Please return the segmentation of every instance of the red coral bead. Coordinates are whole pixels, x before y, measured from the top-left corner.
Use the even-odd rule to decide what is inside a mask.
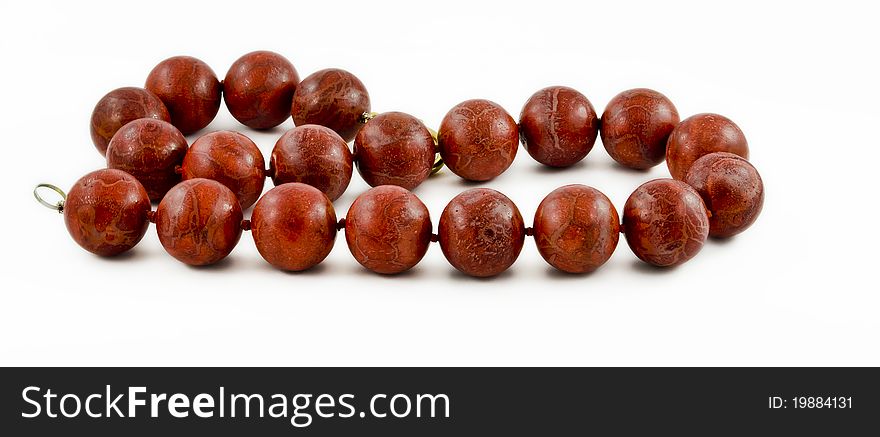
[[[228,187],[237,197],[242,209],[246,209],[255,203],[262,192],[265,180],[265,162],[261,152],[254,142],[241,133],[229,131],[218,131],[201,136],[191,146],[182,163],[182,175],[184,180],[199,178],[213,179]]]
[[[90,130],[92,140],[101,155],[105,156],[109,142],[115,133],[124,125],[134,120],[142,118],[151,118],[170,122],[170,114],[158,96],[145,89],[133,87],[124,87],[112,91],[103,96],[96,105],[91,115]]]
[[[124,171],[132,175],[140,181],[153,201],[159,201],[168,190],[182,180],[177,168],[181,164],[187,152],[187,141],[179,130],[169,123],[159,120],[143,118],[131,122],[122,127],[111,140],[107,152],[107,167]]]

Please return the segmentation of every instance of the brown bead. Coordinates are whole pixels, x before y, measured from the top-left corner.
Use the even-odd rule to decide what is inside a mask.
[[[234,62],[228,71],[223,82],[223,94],[226,105],[233,117],[247,126],[256,129],[267,129],[279,125],[289,117],[294,92],[299,82],[299,76],[292,63],[279,54],[268,51],[256,51],[244,55]]]
[[[682,182],[670,179],[657,179],[644,183],[631,194],[624,207],[623,226],[626,239],[631,249],[641,260],[656,266],[667,267],[682,264],[696,255],[701,249],[708,235],[709,227],[706,207],[699,195],[693,188]]]
[[[453,198],[443,211],[439,223],[439,242],[443,253],[452,266],[464,273],[476,277],[487,277],[501,274],[514,263],[520,253],[524,243],[525,231],[523,219],[515,204],[503,194],[489,188],[474,188],[466,191]]]
[[[124,252],[132,248],[142,239],[149,225],[148,216],[151,206],[147,193],[141,184],[132,176],[120,170],[104,169],[89,173],[78,180],[70,190],[65,201],[63,211],[66,226],[72,238],[85,250],[101,256],[113,256]]]
[[[598,134],[599,120],[593,107],[585,96],[572,88],[561,86],[551,86],[538,91],[531,96],[524,106],[520,115],[520,133],[525,149],[537,162],[554,167],[568,167],[582,160],[591,150]]]
[[[112,138],[107,151],[107,167],[124,171],[134,176],[143,184],[151,200],[159,201],[169,189],[182,180],[176,169],[182,162],[187,152],[187,143],[185,138],[177,128],[165,121],[143,118],[131,122],[122,127]]]
[[[221,102],[222,87],[213,70],[205,63],[198,59],[187,56],[177,56],[165,60],[160,63],[150,72],[146,81],[145,88],[156,94],[164,103],[171,115],[171,121],[183,134],[189,134],[197,131],[207,126],[215,117],[219,109]]]
[[[255,203],[262,192],[265,179],[265,164],[263,156],[254,142],[241,133],[229,131],[218,131],[203,135],[194,142],[187,153],[182,164],[182,175],[184,180],[199,178],[211,179],[220,182],[232,191],[236,196],[242,208],[246,209]]]
[[[299,183],[286,183],[269,190],[257,203],[252,214],[251,228],[256,247],[265,260],[279,269],[293,271],[301,271],[316,265],[325,259],[333,247],[336,234],[336,216],[332,203],[322,192],[311,186]]]
[[[276,186],[292,182],[304,183],[315,187],[326,194],[331,200],[335,200],[343,194],[350,182],[352,173],[352,158],[347,144],[340,136],[330,129],[320,125],[303,125],[287,131],[277,142],[270,157],[270,173]]]
[[[622,92],[613,98],[607,105],[602,117],[601,137],[605,148],[611,157],[620,164],[629,168],[644,170],[655,166],[665,159],[667,139],[679,121],[679,115],[674,105],[664,94],[648,89],[640,88]]]
[[[668,140],[666,154],[666,160],[670,173],[674,179],[684,180],[688,170],[695,161],[704,155],[715,152],[727,152],[735,154],[747,159],[749,152],[747,142],[742,130],[733,122],[722,115],[705,113],[692,116],[682,121],[672,132]]]
[[[515,121],[500,105],[487,100],[475,99],[463,102],[452,108],[442,120],[439,132],[439,149],[446,166],[455,174],[465,179],[473,181],[485,181],[493,179],[505,171],[512,163],[516,155],[519,139],[518,127]]]
[[[242,211],[234,194],[226,187],[219,182],[207,179],[190,179],[179,184],[170,190],[159,204],[156,213],[156,226],[160,242],[168,253],[183,263],[196,266],[213,264],[225,258],[234,248],[241,236]]]
[[[291,114],[296,125],[316,124],[328,127],[338,133],[346,143],[353,139],[361,127],[360,119],[363,114],[370,112],[371,107],[369,95],[363,83],[354,75],[344,70],[334,68],[321,70],[308,76],[298,85],[294,94]]]
[[[411,190],[421,184],[430,174],[434,163],[435,151],[434,141],[429,130],[416,117],[400,112],[389,112],[378,115],[369,121],[358,133],[354,143],[354,157],[359,173],[368,184],[374,187],[381,185],[396,185]]]
[[[371,271],[383,274],[393,274],[405,271],[413,267],[425,256],[431,239],[432,225],[427,207],[413,194],[400,186],[384,185],[369,190],[357,198],[348,211],[345,221],[345,235],[348,246],[352,254],[359,263]]]
[[[764,199],[764,189],[762,180],[756,169],[745,159],[735,154],[723,152],[715,152],[704,156],[695,161],[688,171],[686,182],[700,194],[711,214],[709,221],[710,226],[709,235],[713,237],[726,238],[744,231],[753,224],[762,210]]]
[[[571,273],[582,273],[594,271],[610,258],[617,245],[619,238],[619,216],[611,201],[600,191],[584,185],[568,185],[552,191],[540,204],[536,212],[534,222],[534,235],[539,253],[548,263],[559,270]]]
[[[91,115],[90,130],[92,141],[102,156],[106,155],[106,151],[110,140],[119,129],[130,121],[142,118],[151,118],[170,122],[170,116],[165,106],[159,98],[151,92],[141,88],[131,87],[122,87],[114,90],[106,94],[96,105]]]

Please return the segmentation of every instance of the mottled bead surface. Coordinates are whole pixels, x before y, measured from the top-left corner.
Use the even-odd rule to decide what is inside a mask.
[[[124,171],[132,175],[142,183],[152,201],[159,201],[170,188],[182,180],[176,169],[183,161],[187,151],[187,142],[181,132],[170,123],[155,119],[143,118],[131,122],[122,127],[114,136],[109,144],[106,157],[108,167]]]
[[[110,140],[119,129],[130,121],[142,118],[152,118],[170,122],[170,116],[164,104],[155,94],[142,88],[130,87],[122,87],[108,93],[99,100],[92,113],[90,123],[90,132],[93,143],[102,156],[106,155],[106,151]]]
[[[267,262],[282,270],[299,271],[307,269],[323,261],[333,248],[336,232],[336,216],[332,203],[322,192],[311,186],[299,183],[287,183],[275,187],[264,195],[257,203],[253,212],[251,222],[253,238],[258,251]]]
[[[346,142],[332,130],[323,126],[313,125],[303,125],[287,131],[276,143],[270,157],[270,174],[275,185],[279,185],[292,182],[298,182],[310,185],[325,193],[331,200],[335,200],[341,196],[349,185],[352,173],[352,162],[351,153]]]
[[[716,152],[703,156],[694,162],[687,173],[686,182],[700,194],[711,214],[709,236],[723,238],[730,237],[744,231],[753,224],[762,210],[764,199],[764,189],[762,180],[757,170],[745,159],[735,154],[723,152]]]
[[[63,211],[65,223],[71,237],[85,250],[101,256],[114,256],[133,248],[143,237],[149,225],[148,216],[151,206],[147,193],[141,184],[132,176],[120,170],[104,169],[89,173],[78,180],[68,192]]]
[[[591,150],[598,134],[599,120],[593,107],[585,96],[572,88],[561,86],[551,86],[538,91],[531,96],[522,109],[520,116],[520,133],[523,144],[528,153],[538,162],[553,167],[568,167],[582,160]]]
[[[213,179],[228,187],[237,197],[242,208],[245,209],[254,204],[262,192],[265,179],[265,161],[260,151],[254,142],[241,133],[229,131],[217,131],[201,136],[192,144],[183,161],[182,168],[182,175],[184,180],[199,178]]]
[[[727,152],[735,154],[747,159],[749,153],[747,141],[742,131],[734,122],[723,116],[716,114],[705,113],[692,116],[682,121],[671,133],[668,140],[666,154],[666,160],[670,173],[674,179],[684,180],[691,165],[698,159],[707,154],[715,152]]]
[[[440,245],[443,253],[452,266],[465,274],[476,277],[488,277],[497,275],[508,269],[518,257],[524,244],[525,230],[523,220],[519,211],[513,202],[503,194],[489,188],[474,188],[466,191],[453,198],[443,211],[439,221],[438,233]]]
[[[551,265],[559,270],[571,273],[582,273],[594,271],[609,259],[617,246],[619,238],[619,216],[611,201],[602,193],[594,188],[582,185],[569,185],[554,190],[542,201],[536,211],[534,222],[534,236],[539,253]]]
[[[374,187],[381,185],[396,185],[411,190],[421,184],[430,174],[434,163],[435,149],[433,137],[423,123],[413,116],[399,112],[389,112],[378,115],[365,124],[357,135],[354,144],[354,158],[359,173],[368,184]]]
[[[668,267],[682,264],[696,255],[701,249],[708,235],[709,227],[706,207],[699,194],[690,186],[680,181],[669,179],[656,179],[643,184],[631,194],[624,207],[623,218],[624,233],[628,244],[637,257],[650,264],[662,267]]]
[[[145,88],[157,95],[164,103],[170,113],[172,123],[184,134],[189,134],[197,131],[207,126],[215,118],[221,103],[222,86],[213,70],[201,60],[187,56],[177,56],[165,60],[160,63],[150,72],[146,81]]]
[[[648,89],[641,88],[621,92],[608,103],[602,117],[601,135],[604,147],[612,158],[625,167],[642,170],[651,168],[662,162],[665,158],[667,139],[679,121],[679,115],[674,105],[664,94]]]
[[[234,248],[241,236],[242,211],[234,194],[219,182],[207,179],[192,179],[180,183],[168,192],[159,204],[155,216],[157,232],[162,245],[169,254],[185,264],[196,266],[213,264],[225,258]]]
[[[223,98],[231,114],[240,122],[249,127],[256,129],[267,129],[279,125],[289,117],[294,92],[299,82],[298,73],[291,62],[279,54],[268,51],[256,51],[247,54],[235,61],[228,71],[223,82]]]
[[[347,71],[333,68],[318,71],[308,76],[298,85],[294,94],[291,112],[294,123],[298,126],[309,124],[315,124],[325,126],[335,131],[343,138],[346,143],[354,139],[361,126],[360,119],[363,114],[370,112],[371,107],[369,95],[363,83],[355,76]]]
[[[345,221],[345,235],[348,246],[352,254],[359,263],[371,271],[384,274],[393,274],[405,271],[413,267],[425,256],[431,239],[432,225],[427,207],[413,194],[400,186],[385,185],[373,188],[358,197],[348,211]]]
[[[500,105],[487,100],[475,99],[463,102],[452,108],[442,120],[439,132],[439,149],[446,166],[455,174],[465,179],[473,181],[485,181],[493,179],[505,171],[512,163],[516,155],[519,139],[518,127],[515,121]]]

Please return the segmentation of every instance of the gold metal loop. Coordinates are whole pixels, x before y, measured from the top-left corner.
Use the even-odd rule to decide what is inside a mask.
[[[438,132],[428,126],[427,128],[434,142],[435,148],[435,161],[432,167],[431,175],[438,173],[444,166],[444,162],[439,152],[439,141]]]
[[[41,183],[35,187],[33,192],[34,196],[39,203],[48,208],[55,210],[59,213],[63,213],[64,204],[67,197],[64,191],[58,187],[54,185],[46,183]],[[53,204],[47,201],[40,196],[39,191],[43,188],[49,189],[61,196],[62,199]]]
[[[365,112],[359,117],[359,121],[361,124],[365,124],[369,121],[377,116],[379,114],[376,112]]]

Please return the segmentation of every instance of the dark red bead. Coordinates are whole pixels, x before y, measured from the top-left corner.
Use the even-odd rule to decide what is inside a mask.
[[[262,192],[265,179],[265,164],[264,159],[259,149],[254,142],[241,133],[229,131],[217,131],[202,136],[193,143],[182,162],[182,175],[184,180],[199,178],[213,179],[220,182],[232,191],[238,199],[242,209],[246,209],[255,203]]]
[[[538,162],[553,167],[567,167],[579,162],[589,153],[593,146],[599,131],[599,120],[593,107],[585,96],[572,88],[561,86],[551,86],[538,91],[531,96],[524,106],[520,115],[520,133],[523,144],[528,153]]]
[[[731,153],[716,152],[701,156],[690,168],[685,181],[701,195],[711,213],[709,235],[713,237],[726,238],[742,232],[753,224],[762,210],[764,199],[764,189],[762,180],[758,172],[745,158]]]
[[[368,184],[374,187],[381,185],[396,185],[411,191],[430,176],[434,162],[435,154],[435,144],[430,132],[418,118],[399,112],[389,112],[378,115],[369,121],[359,132],[354,143],[354,157],[359,173]]]
[[[351,253],[360,264],[372,271],[383,274],[393,274],[405,271],[415,266],[424,256],[430,244],[432,227],[428,210],[425,206],[414,194],[399,186],[385,185],[373,188],[358,197],[348,211],[345,221],[345,237]]]
[[[279,269],[293,271],[305,270],[323,261],[333,248],[336,232],[336,216],[332,203],[322,192],[311,186],[299,183],[286,183],[269,190],[257,203],[252,214],[251,228],[257,249],[265,260]]]
[[[169,191],[159,204],[155,215],[157,231],[160,242],[168,253],[183,263],[196,266],[213,264],[228,256],[240,239],[241,233],[242,211],[234,194],[226,187],[219,182],[207,179],[192,179],[180,183]]]
[[[663,161],[665,157],[667,140],[670,134],[679,122],[679,115],[674,105],[666,96],[653,90],[641,88],[622,92],[613,98],[607,105],[602,117],[601,135],[604,147],[611,157],[620,164],[629,168],[644,170],[655,166]]]
[[[666,154],[666,160],[670,173],[675,180],[684,180],[689,169],[696,160],[707,154],[715,152],[729,152],[748,159],[749,151],[747,141],[742,131],[734,122],[723,116],[716,114],[705,113],[692,116],[682,121],[672,132],[668,140]]]
[[[92,141],[102,156],[106,155],[106,151],[110,140],[119,129],[130,121],[142,118],[151,118],[170,122],[170,116],[167,109],[159,98],[151,92],[141,88],[131,87],[117,88],[103,96],[96,105],[91,115],[90,130]]]
[[[327,127],[316,125],[303,125],[287,131],[276,143],[270,158],[270,173],[275,185],[296,182],[307,184],[315,187],[326,194],[331,200],[335,200],[341,196],[349,185],[352,173],[352,162],[351,153],[345,141],[337,134]]]
[[[498,275],[508,269],[516,260],[520,253],[524,243],[525,231],[523,219],[515,204],[503,194],[489,188],[476,188],[465,191],[451,200],[441,215],[438,228],[439,242],[443,253],[452,266],[465,274],[476,277],[486,277]]]
[[[439,132],[439,149],[446,166],[455,174],[465,179],[473,181],[485,181],[493,179],[505,171],[512,163],[516,155],[519,139],[518,127],[514,119],[499,105],[488,100],[476,99],[462,102],[451,109],[442,120]]]
[[[187,56],[177,56],[165,60],[160,63],[150,72],[146,81],[145,88],[157,95],[163,102],[170,113],[171,121],[182,133],[187,134],[193,133],[207,126],[215,118],[221,103],[222,87],[214,71],[205,63],[198,59]]]
[[[65,224],[72,238],[82,247],[88,251],[101,256],[113,256],[124,252],[132,248],[142,239],[149,225],[148,216],[151,207],[150,200],[143,186],[132,176],[122,171],[113,169],[102,169],[90,173],[79,179],[69,191],[63,209]]]
[[[299,76],[292,63],[279,54],[269,51],[256,51],[244,55],[234,62],[228,71],[223,82],[223,98],[231,114],[240,122],[253,129],[267,129],[279,125],[289,117],[294,92],[299,82]]]
[[[369,95],[363,83],[354,75],[344,70],[332,68],[315,72],[302,80],[295,91],[291,111],[294,123],[298,126],[313,124],[325,126],[335,131],[347,142],[353,140],[361,126],[361,118],[364,113],[369,113],[371,108]]]
[[[159,201],[169,189],[180,181],[181,177],[176,168],[182,163],[187,151],[187,141],[180,131],[168,122],[147,118],[142,118],[131,122],[122,127],[112,138],[107,151],[107,167],[124,171],[132,175],[141,182],[152,200]]]
[[[701,250],[708,235],[709,225],[706,207],[699,194],[691,187],[683,182],[670,179],[656,179],[643,184],[634,191],[625,204],[623,216],[624,233],[628,244],[637,257],[646,262],[655,266],[666,267],[682,264],[692,258]]]
[[[619,238],[619,216],[611,201],[600,191],[584,185],[568,185],[552,191],[540,204],[536,212],[534,222],[534,236],[539,253],[551,265],[559,270],[571,273],[582,273],[594,271],[609,259],[617,246]]]

